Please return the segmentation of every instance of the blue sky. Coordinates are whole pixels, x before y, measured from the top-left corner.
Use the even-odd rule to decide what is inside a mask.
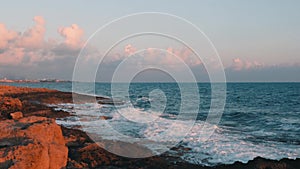
[[[149,2],[135,1],[89,1],[78,0],[68,1],[49,1],[45,2],[36,0],[22,1],[10,0],[12,1],[2,1],[0,9],[1,10],[0,23],[4,24],[8,30],[12,30],[21,33],[31,28],[35,23],[31,20],[36,16],[42,16],[46,22],[45,27],[46,31],[44,36],[45,40],[52,39],[63,42],[65,37],[58,33],[58,28],[63,27],[70,27],[70,25],[75,24],[82,29],[84,33],[82,39],[85,40],[96,30],[101,26],[110,21],[119,17],[133,13],[140,12],[164,12],[180,16],[190,21],[200,28],[212,41],[219,53],[224,66],[229,69],[235,64],[234,60],[238,58],[244,65],[256,63],[264,65],[261,71],[269,68],[276,69],[277,67],[281,68],[292,67],[292,70],[296,70],[295,75],[300,71],[294,67],[299,67],[300,59],[300,50],[299,46],[300,42],[300,1],[294,0],[283,1],[277,0],[256,0],[250,1],[230,0],[224,1],[218,0],[196,1],[153,1]],[[7,72],[14,67],[3,62],[1,71],[3,75],[13,76],[12,73]],[[20,77],[30,78],[30,73],[19,73]],[[248,81],[255,81],[255,74],[260,75],[256,72]],[[39,75],[32,75],[33,79],[44,75],[40,72]],[[36,65],[36,71],[44,71],[37,66]],[[293,77],[294,81],[299,81],[299,78]],[[16,71],[14,77],[18,77],[18,71]],[[69,74],[61,77],[68,78]],[[237,75],[235,81],[239,80]],[[280,81],[281,77],[275,80]],[[54,72],[52,76],[57,76]]]

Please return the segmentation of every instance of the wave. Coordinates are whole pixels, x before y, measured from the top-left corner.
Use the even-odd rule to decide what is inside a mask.
[[[258,140],[258,142],[253,142],[250,135],[244,133],[232,132],[232,128],[207,124],[199,120],[194,123],[194,121],[184,121],[176,120],[176,115],[166,115],[159,112],[151,111],[123,106],[117,110],[110,106],[105,106],[97,104],[63,104],[59,105],[55,105],[56,109],[72,112],[76,111],[76,116],[63,119],[58,119],[56,123],[69,127],[81,125],[84,131],[101,136],[104,139],[110,140],[131,141],[117,136],[110,129],[106,128],[108,124],[116,131],[121,133],[129,137],[133,137],[153,139],[157,144],[151,143],[144,145],[155,152],[161,152],[159,151],[172,148],[166,146],[165,142],[172,143],[178,147],[183,147],[183,149],[176,149],[169,152],[179,156],[183,159],[191,163],[209,166],[214,166],[220,164],[230,164],[239,161],[244,163],[259,156],[265,158],[278,160],[284,158],[296,159],[300,157],[300,145],[296,145],[275,141]],[[105,120],[98,118],[102,116],[111,116],[110,120]],[[210,137],[210,133],[211,129],[215,131]],[[204,130],[203,125],[205,124],[208,126]],[[186,133],[187,129],[190,132]]]

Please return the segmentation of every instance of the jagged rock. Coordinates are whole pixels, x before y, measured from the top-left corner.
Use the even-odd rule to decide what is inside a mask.
[[[2,116],[6,116],[6,119],[8,115],[9,117],[9,113],[20,111],[22,110],[22,102],[17,98],[5,97],[1,97],[0,95],[0,109]]]
[[[67,162],[68,152],[63,135],[62,134],[61,127],[55,123],[54,119],[50,119],[43,117],[30,116],[32,117],[22,118],[18,120],[5,120],[0,122],[0,169],[1,165],[11,169],[29,169],[33,168],[54,169],[60,169],[66,166]]]
[[[19,119],[23,117],[23,113],[21,112],[13,112],[15,113],[10,113],[10,118],[12,119],[16,119],[14,120]]]
[[[94,168],[111,164],[111,162],[117,160],[117,156],[112,154],[106,154],[106,151],[104,150],[95,143],[90,143],[92,144],[86,144],[88,145],[78,150],[80,161],[87,163],[88,164],[80,164],[83,165],[88,165],[89,168]],[[91,153],[92,152],[94,153]]]

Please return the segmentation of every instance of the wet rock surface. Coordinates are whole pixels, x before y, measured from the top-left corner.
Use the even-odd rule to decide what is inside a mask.
[[[178,157],[171,156],[167,154],[148,158],[136,159],[121,157],[113,154],[98,146],[106,142],[95,144],[86,133],[78,129],[70,129],[58,126],[55,122],[55,118],[62,118],[72,115],[67,112],[61,111],[55,111],[53,107],[49,107],[48,104],[73,103],[72,95],[77,102],[96,102],[106,104],[111,103],[110,99],[99,97],[95,98],[90,96],[86,96],[53,90],[45,89],[36,89],[4,86],[0,86],[0,168],[59,168],[75,169],[77,168],[122,169],[128,168],[137,169],[192,169],[196,168],[203,169],[293,169],[299,169],[300,163],[300,159],[293,160],[289,159],[283,159],[279,161],[265,159],[258,157],[245,164],[238,162],[228,165],[221,165],[213,167],[207,167],[188,163],[182,160]],[[11,113],[22,112],[23,117],[11,119]],[[109,119],[109,117],[103,116],[102,120]]]

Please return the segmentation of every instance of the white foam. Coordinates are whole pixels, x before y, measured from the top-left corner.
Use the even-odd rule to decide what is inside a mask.
[[[188,136],[184,141],[192,150],[183,154],[182,158],[190,162],[198,164],[210,165],[223,164],[230,164],[236,161],[244,162],[245,163],[259,156],[264,158],[273,159],[292,158],[290,159],[300,158],[300,146],[292,145],[280,144],[276,142],[268,142],[254,143],[245,139],[241,135],[235,134],[226,134],[226,131],[218,130],[206,141],[201,141],[201,137],[197,136],[197,131],[198,125],[195,125],[191,132]]]
[[[125,118],[130,121],[140,123],[149,123],[154,121],[157,120],[162,113],[155,112],[151,111],[151,112],[142,111],[142,109],[134,108],[131,107],[128,107],[124,108],[118,109],[118,113],[122,115]]]
[[[214,125],[209,125],[203,130],[204,123],[198,120],[193,126],[189,133],[187,133],[183,130],[189,129],[193,121],[175,121],[172,119],[162,118],[160,113],[152,111],[145,112],[141,109],[137,109],[125,107],[118,109],[124,113],[119,114],[110,110],[106,110],[105,106],[90,104],[73,105],[69,104],[56,106],[68,111],[72,111],[76,110],[77,119],[64,119],[58,120],[59,124],[70,126],[82,125],[84,131],[98,135],[104,139],[126,141],[128,142],[133,141],[115,135],[107,128],[107,124],[111,126],[119,132],[129,135],[141,136],[153,141],[145,142],[146,146],[155,152],[159,152],[167,148],[171,148],[168,143],[176,143],[184,136],[182,143],[183,146],[190,148],[190,150],[186,150],[180,158],[192,163],[211,166],[219,164],[228,164],[233,163],[236,161],[246,162],[258,156],[270,159],[276,159],[289,158],[294,159],[300,157],[300,145],[292,145],[285,143],[266,141],[254,143],[249,140],[247,135],[238,133],[233,133],[230,128],[226,128]],[[102,115],[111,116],[112,120],[107,121],[97,118]],[[271,132],[267,133],[263,131],[257,131],[256,135],[275,135]],[[215,129],[215,131],[209,138],[210,131]],[[130,120],[139,121],[143,123],[134,123]],[[147,117],[146,120],[145,117],[145,113],[147,113]]]

